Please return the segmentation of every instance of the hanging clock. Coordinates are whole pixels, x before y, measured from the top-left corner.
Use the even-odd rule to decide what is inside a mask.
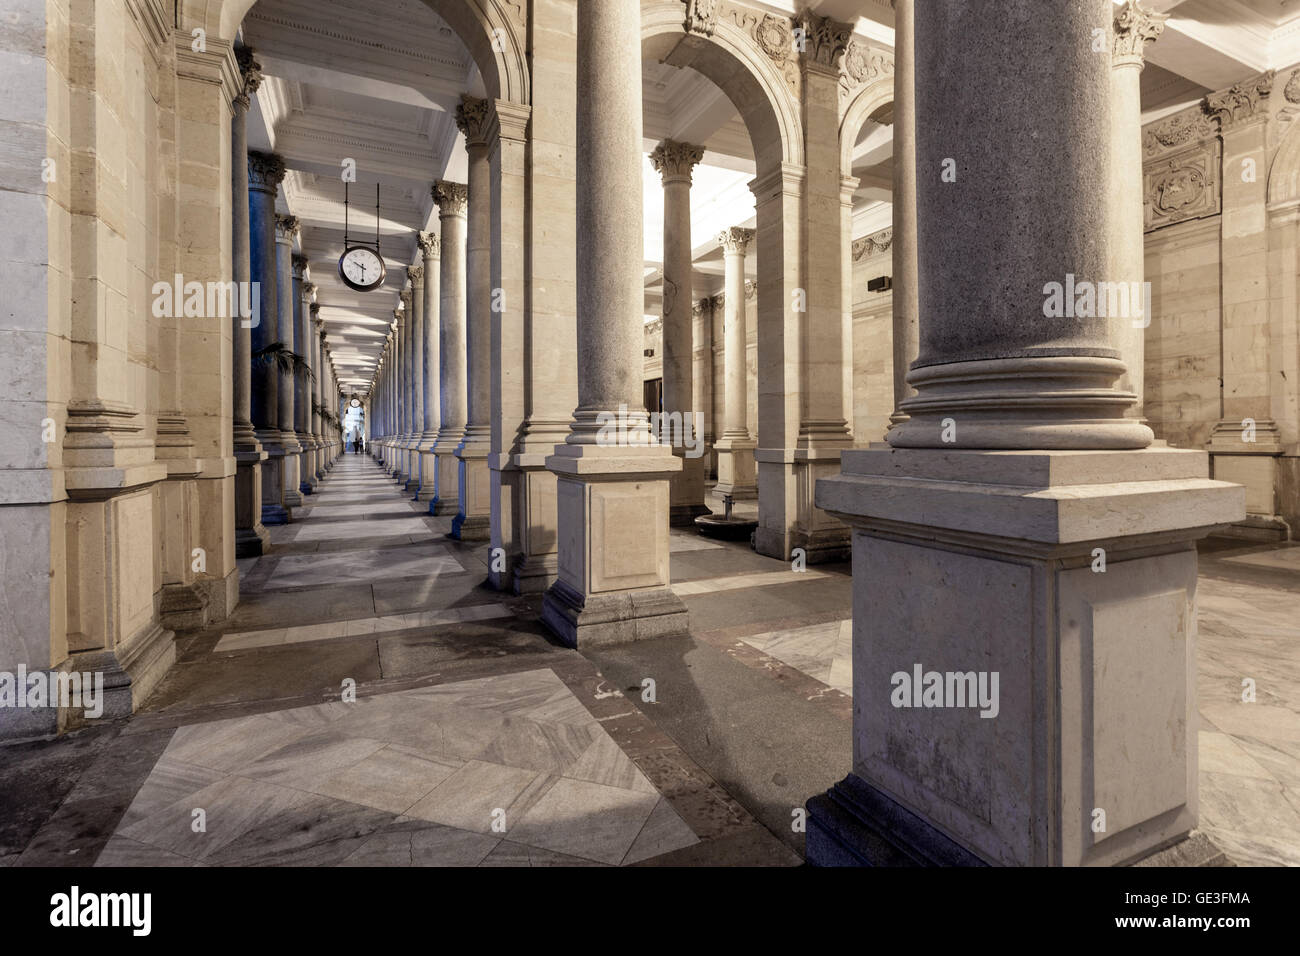
[[[339,274],[344,283],[358,292],[369,292],[382,284],[386,276],[386,266],[381,256],[373,249],[365,245],[355,245],[345,249],[339,261]]]
[[[361,407],[361,403],[359,399],[354,397],[350,402],[350,407],[357,408]]]
[[[344,283],[358,292],[369,292],[380,286],[386,277],[386,267],[380,252],[379,225],[380,221],[379,184],[376,182],[376,237],[372,249],[368,243],[350,243],[348,236],[349,210],[348,181],[345,179],[345,221],[344,250],[339,261],[339,274]]]

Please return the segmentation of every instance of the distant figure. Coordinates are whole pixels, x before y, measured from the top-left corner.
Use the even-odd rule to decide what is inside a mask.
[[[364,437],[359,434],[356,441],[356,454],[363,454],[365,450],[365,444]]]

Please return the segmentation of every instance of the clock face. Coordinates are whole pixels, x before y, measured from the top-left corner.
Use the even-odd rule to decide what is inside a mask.
[[[375,250],[362,246],[355,246],[346,250],[340,259],[339,272],[344,282],[356,291],[370,291],[382,283],[386,274],[386,268],[382,259]]]
[[[357,408],[361,406],[360,400],[356,398],[353,398],[350,403],[351,407]]]

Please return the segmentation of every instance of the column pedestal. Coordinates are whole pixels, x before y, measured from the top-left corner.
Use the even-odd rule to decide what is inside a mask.
[[[706,496],[707,459],[703,457],[690,457],[686,448],[673,448],[673,454],[681,462],[681,470],[670,479],[670,525],[676,527],[694,527],[696,517],[713,513],[703,502]]]
[[[486,440],[477,440],[467,432],[466,437],[455,453],[458,495],[455,503],[457,512],[452,525],[451,536],[461,540],[487,540],[490,536],[491,480],[488,458],[490,447]]]
[[[1196,540],[1241,517],[1244,495],[1240,487],[1209,479],[1204,452],[1155,447],[1130,451],[1000,451],[874,448],[843,453],[843,475],[819,482],[816,504],[852,526],[854,583],[854,764],[851,779],[809,802],[808,859],[813,865],[874,864],[1123,865],[1181,841],[1197,820]]]
[[[1267,420],[1255,422],[1250,430],[1239,421],[1223,420],[1215,426],[1207,446],[1211,459],[1213,476],[1218,480],[1237,483],[1245,486],[1246,519],[1224,533],[1231,536],[1255,540],[1286,540],[1289,534],[1288,524],[1279,513],[1277,489],[1279,485],[1279,462],[1283,449],[1278,427],[1275,422]]]
[[[235,452],[237,467],[235,489],[236,532],[235,541],[237,558],[260,556],[270,550],[270,536],[262,521],[262,463],[266,461],[267,453],[256,443],[252,448],[237,448]]]
[[[518,509],[520,553],[513,557],[513,590],[515,594],[542,593],[556,580],[558,573],[557,542],[557,476],[546,469],[546,454],[516,454],[512,460],[518,474]]]
[[[577,444],[560,446],[545,464],[556,475],[557,521],[561,539],[557,579],[545,594],[542,619],[569,646],[605,645],[686,633],[688,623],[686,605],[670,590],[668,532],[669,480],[681,465],[668,446],[653,445],[641,448],[605,447]]]
[[[717,454],[718,480],[713,490],[715,496],[730,495],[736,500],[755,500],[758,496],[757,469],[754,453],[758,442],[750,438],[733,438],[723,437],[715,443],[714,448]]]

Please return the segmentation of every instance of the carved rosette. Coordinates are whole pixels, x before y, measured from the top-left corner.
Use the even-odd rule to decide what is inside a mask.
[[[660,172],[665,185],[670,182],[683,180],[690,184],[693,167],[703,159],[704,147],[666,139],[656,146],[650,157],[656,171]]]
[[[417,241],[423,257],[426,260],[438,258],[440,254],[440,236],[432,232],[419,232],[417,235]]]
[[[440,216],[466,216],[468,193],[467,184],[439,180],[432,186],[432,199],[439,206]]]
[[[742,227],[731,227],[719,233],[718,240],[725,253],[744,255],[755,234],[755,230]]]
[[[712,36],[716,28],[719,5],[718,0],[685,0],[687,9],[684,26],[687,33],[694,33],[706,36]]]
[[[1204,104],[1205,111],[1219,122],[1220,129],[1225,130],[1236,124],[1267,117],[1266,100],[1272,89],[1276,71],[1271,70],[1224,90],[1209,94],[1205,97]]]
[[[235,103],[246,110],[250,107],[252,94],[256,92],[264,78],[259,64],[254,57],[254,52],[250,47],[237,47],[235,53],[241,77],[241,89],[234,99]]]
[[[248,155],[249,188],[274,194],[285,176],[286,168],[283,160],[279,155],[249,150]]]
[[[276,237],[277,241],[292,242],[299,232],[299,221],[295,216],[275,213],[275,221]]]
[[[1168,15],[1147,10],[1136,0],[1127,0],[1116,12],[1113,22],[1113,64],[1135,64],[1140,68],[1145,64],[1144,53],[1146,44],[1155,41],[1163,31]]]
[[[456,107],[456,124],[461,133],[465,136],[467,145],[485,145],[489,121],[491,117],[491,105],[488,100],[472,97],[467,94],[462,96],[462,102]]]
[[[885,51],[878,50],[854,37],[849,42],[843,59],[839,82],[841,99],[846,99],[855,88],[894,75],[894,60],[892,55]]]

